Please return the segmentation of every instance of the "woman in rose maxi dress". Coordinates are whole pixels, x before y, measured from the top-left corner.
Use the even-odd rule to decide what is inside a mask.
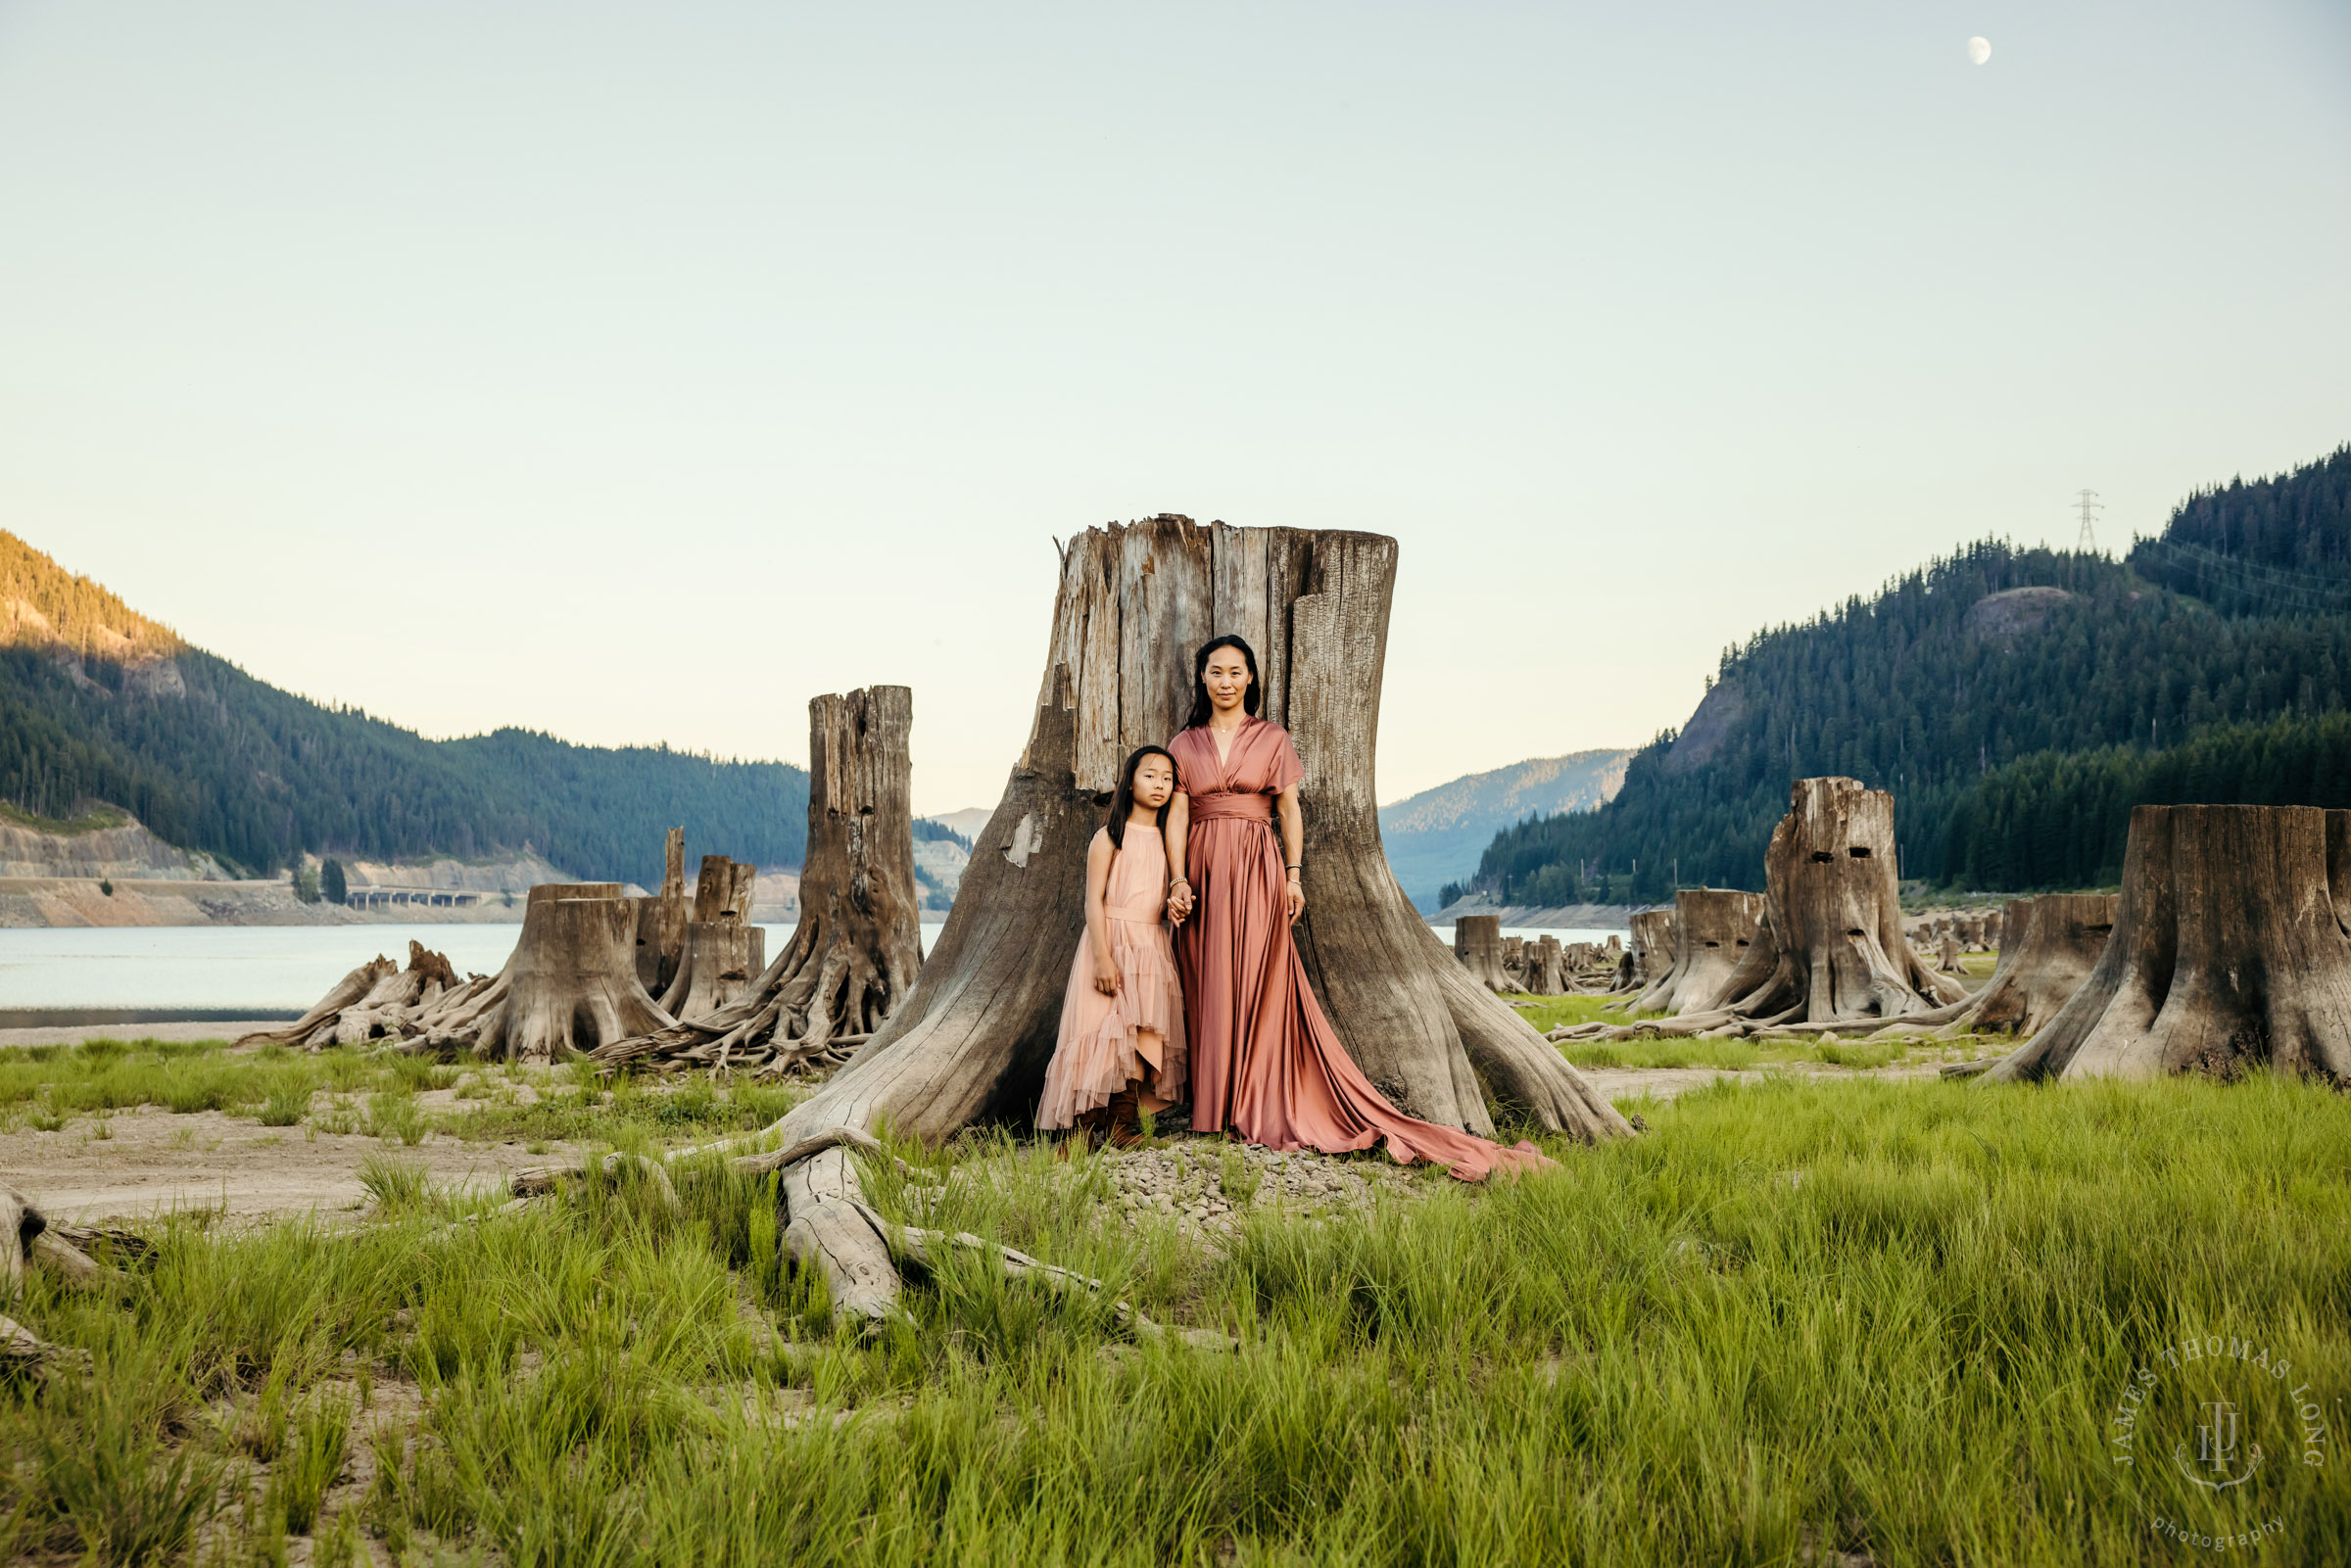
[[[1228,1131],[1278,1152],[1310,1148],[1328,1153],[1366,1149],[1384,1137],[1396,1161],[1431,1160],[1464,1180],[1479,1180],[1498,1166],[1527,1167],[1548,1163],[1530,1142],[1509,1150],[1470,1133],[1408,1117],[1375,1089],[1345,1050],[1309,985],[1290,928],[1305,903],[1291,871],[1301,839],[1295,790],[1305,771],[1285,729],[1253,716],[1257,672],[1253,651],[1237,637],[1206,643],[1197,657],[1194,722],[1169,742],[1185,785],[1171,806],[1168,843],[1178,927],[1175,950],[1182,983],[1195,1132]]]

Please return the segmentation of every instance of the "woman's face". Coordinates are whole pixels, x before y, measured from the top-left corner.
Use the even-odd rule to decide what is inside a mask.
[[[1247,662],[1238,648],[1224,646],[1215,649],[1209,656],[1202,678],[1213,707],[1218,713],[1228,715],[1241,708],[1244,694],[1251,683]]]
[[[1136,804],[1155,812],[1170,800],[1175,786],[1174,770],[1168,758],[1156,753],[1147,757],[1139,764],[1133,781],[1132,797]]]

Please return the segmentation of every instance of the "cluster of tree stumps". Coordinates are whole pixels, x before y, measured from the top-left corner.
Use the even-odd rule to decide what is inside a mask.
[[[2132,817],[2121,893],[2053,893],[2010,900],[2000,911],[1919,921],[1911,931],[1938,951],[1922,953],[1902,929],[1892,862],[1893,797],[1844,778],[1799,780],[1767,853],[1765,894],[1684,889],[1673,907],[1633,917],[1632,967],[1646,983],[1621,1009],[1669,1016],[1555,1028],[1554,1041],[1667,1036],[1812,1036],[1829,1029],[1866,1028],[1869,1039],[2011,1033],[2021,1041],[2006,1056],[1945,1070],[1981,1070],[1988,1081],[2194,1072],[2228,1079],[2264,1068],[2351,1086],[2351,811],[2261,806],[2138,806]],[[1996,951],[1991,975],[1972,992],[1957,974],[1962,953]],[[1477,974],[1484,947],[1477,937],[1460,944],[1464,967]]]
[[[919,895],[914,870],[910,785],[911,691],[903,687],[874,687],[810,702],[810,796],[807,851],[801,875],[801,916],[793,935],[772,964],[759,965],[755,944],[746,969],[705,1007],[690,999],[667,1027],[599,1048],[597,1059],[614,1067],[638,1061],[669,1068],[754,1069],[766,1075],[826,1070],[846,1061],[901,1004],[922,969]],[[697,894],[697,919],[689,931],[709,929],[712,953],[726,926],[703,926]],[[690,946],[685,973],[704,963]]]

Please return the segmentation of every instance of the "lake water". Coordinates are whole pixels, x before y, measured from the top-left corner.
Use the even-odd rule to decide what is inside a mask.
[[[459,973],[494,974],[505,963],[520,929],[518,925],[375,925],[352,927],[198,927],[0,929],[0,1010],[197,1010],[261,1013],[307,1010],[349,971],[379,953],[404,962],[411,937],[446,955]],[[1553,935],[1563,941],[1602,941],[1620,930],[1510,928],[1505,935]],[[765,925],[768,957],[780,952],[792,927]],[[922,927],[926,953],[935,950],[942,926]],[[1436,934],[1450,946],[1454,930],[1435,927]]]
[[[306,1011],[349,971],[380,953],[405,963],[411,937],[446,955],[459,973],[497,974],[510,955],[520,925],[389,925],[339,927],[199,927],[0,929],[0,1009]],[[766,953],[771,959],[790,940],[792,925],[766,925]],[[935,945],[941,927],[923,927],[926,951]]]

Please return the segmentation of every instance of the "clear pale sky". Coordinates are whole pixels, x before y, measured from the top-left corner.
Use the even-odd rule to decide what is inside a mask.
[[[0,3],[0,523],[264,680],[447,736],[515,723],[572,737],[804,760],[808,695],[882,681],[915,688],[918,809],[992,803],[1031,722],[1055,577],[1050,536],[1165,510],[1245,524],[1372,528],[1402,540],[1380,749],[1381,799],[1529,756],[1640,741],[1686,717],[1723,647],[1988,533],[2071,544],[2073,491],[2103,492],[2102,541],[2152,531],[2189,489],[2316,457],[2351,436],[2351,8],[2311,0],[2172,3],[940,5]]]

